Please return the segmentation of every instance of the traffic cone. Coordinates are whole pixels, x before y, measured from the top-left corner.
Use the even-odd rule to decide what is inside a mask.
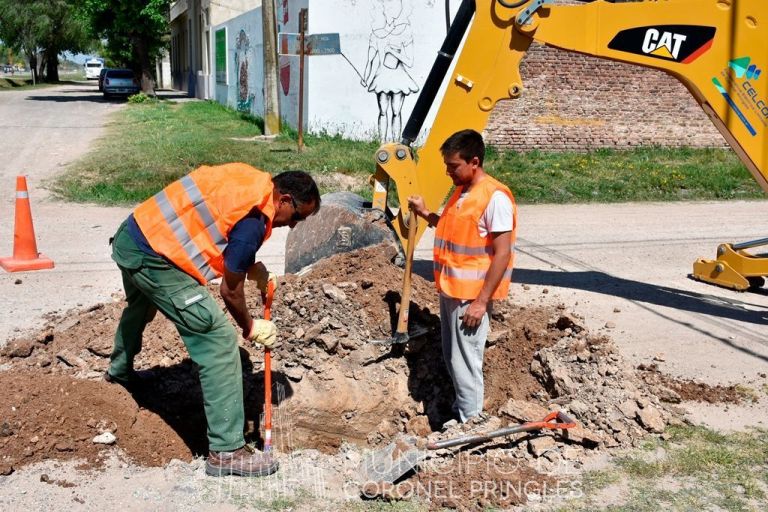
[[[17,176],[16,187],[15,219],[14,234],[13,256],[8,258],[0,258],[0,267],[9,272],[26,271],[30,270],[49,269],[54,267],[54,262],[37,251],[29,198],[25,176]]]

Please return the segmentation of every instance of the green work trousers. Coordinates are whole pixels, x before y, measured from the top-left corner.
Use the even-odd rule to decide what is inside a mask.
[[[129,379],[133,369],[134,358],[141,351],[143,330],[158,310],[174,323],[193,361],[198,365],[207,423],[209,449],[213,451],[230,451],[244,446],[244,415],[242,371],[236,332],[225,313],[208,291],[189,275],[163,259],[144,253],[133,240],[124,222],[114,236],[112,258],[120,268],[128,305],[124,310],[116,332],[109,373],[117,379]]]

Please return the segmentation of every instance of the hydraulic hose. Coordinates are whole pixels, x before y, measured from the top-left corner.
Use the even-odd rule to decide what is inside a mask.
[[[410,146],[412,142],[416,140],[435,98],[467,29],[476,9],[474,0],[463,0],[453,21],[435,60],[422,90],[410,115],[402,134],[402,144]]]

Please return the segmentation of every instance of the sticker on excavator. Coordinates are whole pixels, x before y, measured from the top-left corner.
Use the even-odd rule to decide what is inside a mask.
[[[716,31],[715,27],[692,25],[660,25],[639,27],[620,31],[608,44],[608,48],[619,51],[689,64],[706,52],[711,47]]]

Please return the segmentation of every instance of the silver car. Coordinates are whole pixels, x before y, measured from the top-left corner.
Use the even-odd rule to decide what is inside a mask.
[[[124,95],[126,96],[138,93],[141,89],[139,82],[134,72],[129,69],[110,69],[105,72],[102,86],[103,90],[103,94],[105,98],[115,95]]]

